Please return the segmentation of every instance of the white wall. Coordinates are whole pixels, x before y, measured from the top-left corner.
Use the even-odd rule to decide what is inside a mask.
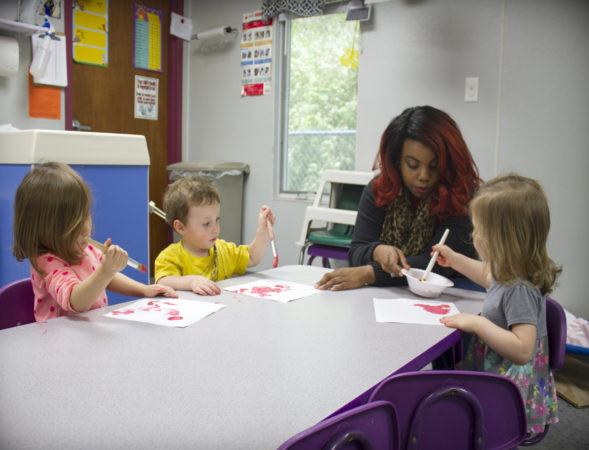
[[[249,163],[251,172],[245,183],[243,238],[245,242],[250,242],[255,233],[259,209],[264,203],[272,208],[278,219],[275,229],[278,250],[281,264],[297,264],[298,248],[294,244],[300,232],[306,203],[276,200],[273,196],[274,145],[274,95],[241,98],[239,36],[226,49],[209,53],[203,53],[191,50],[189,56],[188,118],[184,126],[187,131],[188,149],[186,153],[189,160],[217,161],[222,160]],[[256,0],[224,0],[222,6],[216,1],[193,1],[186,15],[192,18],[195,33],[223,26],[241,27],[243,13],[259,10],[261,3]],[[271,267],[272,258],[269,251],[257,269],[263,270]]]
[[[359,83],[357,170],[367,170],[372,163],[382,131],[390,120],[408,106],[430,104],[449,112],[460,125],[484,179],[511,169],[539,179],[547,191],[552,210],[553,225],[549,244],[552,255],[565,269],[555,296],[574,314],[589,317],[589,302],[583,284],[589,251],[587,199],[588,189],[583,178],[589,171],[589,91],[587,87],[589,76],[589,3],[579,0],[397,0],[374,5],[372,22],[363,25]],[[294,244],[298,237],[306,204],[273,198],[274,96],[240,98],[239,43],[237,39],[229,48],[212,54],[189,52],[188,83],[187,148],[184,155],[190,160],[233,160],[249,163],[252,170],[246,185],[244,236],[247,241],[254,235],[258,207],[263,203],[269,204],[279,216],[276,231],[282,264],[296,263],[298,251]],[[260,2],[252,0],[234,1],[193,0],[187,8],[197,32],[224,25],[240,27],[242,14],[260,8]],[[479,76],[479,102],[464,103],[464,77]],[[260,268],[269,268],[271,259],[268,255]]]
[[[32,59],[31,36],[7,31],[0,29],[0,35],[17,39],[19,46],[19,70],[17,74],[8,77],[0,75],[0,120],[0,124],[10,123],[15,127],[21,129],[64,129],[65,107],[63,89],[61,95],[61,118],[57,120],[32,118],[28,117],[28,71]],[[42,24],[43,16],[33,16],[34,6],[32,0],[22,0],[22,11],[21,20],[24,22]],[[9,20],[17,20],[17,0],[0,2],[0,17]],[[59,33],[63,31],[63,11],[61,19],[52,19],[51,22]]]

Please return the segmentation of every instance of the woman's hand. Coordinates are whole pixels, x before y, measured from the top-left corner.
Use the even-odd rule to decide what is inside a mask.
[[[191,290],[197,294],[206,296],[209,295],[211,296],[218,295],[222,292],[219,286],[209,279],[205,277],[201,276],[193,276],[191,282]]]
[[[383,270],[395,276],[401,276],[401,268],[409,269],[410,267],[402,250],[394,246],[381,244],[376,247],[373,252],[373,259],[380,264]]]
[[[315,285],[316,288],[322,290],[331,290],[335,291],[359,288],[365,285],[374,283],[374,272],[371,265],[357,267],[336,269],[332,272],[325,274]]]
[[[154,284],[150,285],[146,285],[144,289],[143,296],[149,298],[158,296],[162,295],[168,297],[176,298],[179,296],[174,289],[168,286],[163,285],[159,284]]]

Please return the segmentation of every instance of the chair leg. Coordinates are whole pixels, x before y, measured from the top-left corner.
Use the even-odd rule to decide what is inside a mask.
[[[300,265],[304,265],[305,254],[310,246],[312,244],[309,242],[305,242],[305,243],[301,248],[300,252],[299,253],[299,257],[298,264]],[[309,266],[311,263],[312,262],[308,262]]]
[[[324,268],[331,268],[330,261],[329,263],[329,258],[325,257],[322,257],[322,264]]]
[[[307,262],[307,265],[312,265],[313,262],[315,258],[315,256],[310,256]]]

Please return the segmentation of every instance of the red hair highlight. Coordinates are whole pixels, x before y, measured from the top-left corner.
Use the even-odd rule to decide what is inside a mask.
[[[468,205],[481,182],[477,167],[456,123],[448,114],[430,106],[420,106],[407,109],[389,123],[381,138],[379,149],[381,173],[373,182],[376,206],[381,207],[390,204],[399,193],[402,185],[402,181],[399,168],[403,145],[406,139],[412,139],[421,143],[433,151],[437,158],[439,177],[437,192],[433,196],[430,209],[432,215],[442,218],[467,214]]]

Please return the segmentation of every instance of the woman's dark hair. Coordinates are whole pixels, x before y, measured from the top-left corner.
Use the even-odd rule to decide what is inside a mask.
[[[456,123],[447,113],[430,106],[418,106],[406,109],[389,123],[381,138],[379,150],[381,173],[375,180],[373,185],[377,206],[381,207],[390,203],[398,194],[402,185],[400,170],[400,160],[405,139],[411,139],[419,142],[434,152],[437,159],[439,178],[437,191],[430,206],[431,214],[441,217],[466,215],[468,204],[481,182],[477,167]]]

